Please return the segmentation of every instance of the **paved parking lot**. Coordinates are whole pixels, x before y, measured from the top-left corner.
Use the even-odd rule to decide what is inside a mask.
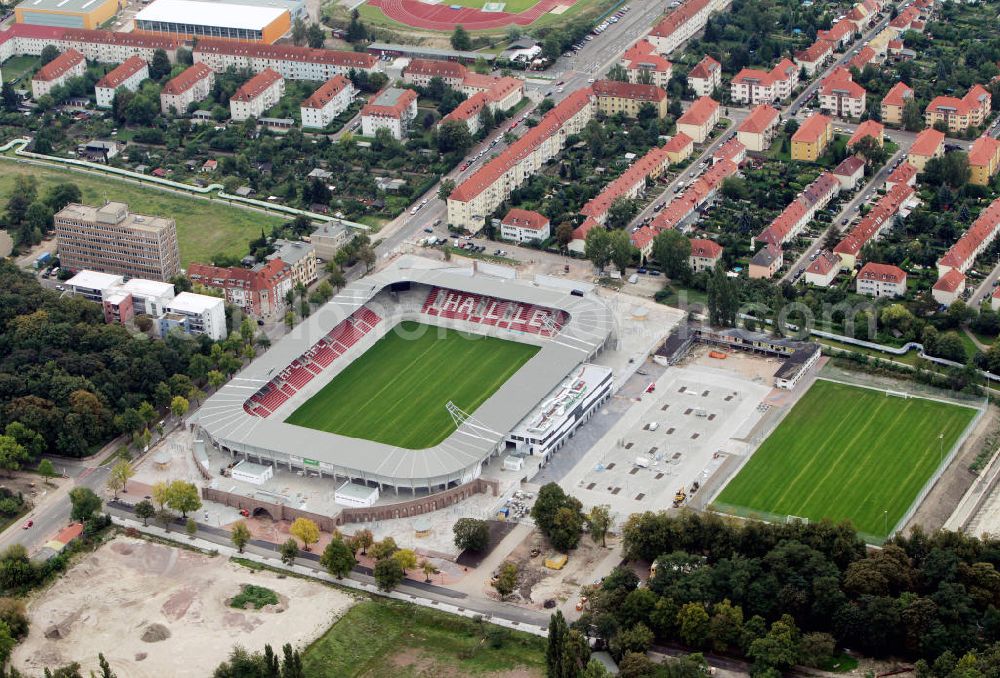
[[[609,504],[613,512],[622,518],[635,511],[668,509],[678,488],[689,492],[693,482],[704,484],[728,456],[748,454],[748,439],[754,427],[769,407],[764,401],[772,389],[770,383],[717,367],[691,364],[667,369],[657,381],[655,391],[641,397],[561,481],[561,485],[586,505]]]

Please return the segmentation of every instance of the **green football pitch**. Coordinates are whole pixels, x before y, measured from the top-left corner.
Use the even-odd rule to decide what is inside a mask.
[[[812,386],[716,499],[714,509],[741,515],[757,515],[765,519],[789,515],[816,521],[826,518],[836,521],[849,520],[860,533],[880,539],[886,536],[906,512],[932,474],[977,412],[971,408],[913,397],[902,398],[879,391],[820,380]]]
[[[450,330],[406,320],[381,339],[286,419],[287,423],[411,449],[423,449],[438,444],[457,428],[445,407],[450,400],[465,412],[472,413],[539,350],[537,346]]]

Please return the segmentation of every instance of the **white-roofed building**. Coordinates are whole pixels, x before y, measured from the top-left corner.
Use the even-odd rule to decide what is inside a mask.
[[[167,304],[176,297],[173,283],[137,278],[133,278],[121,285],[121,290],[132,295],[134,307],[136,313],[149,315],[156,318],[164,312]]]
[[[187,292],[182,292],[167,304],[166,311],[158,320],[161,335],[177,328],[187,334],[204,334],[215,340],[226,339],[227,331],[223,298]]]
[[[75,295],[81,296],[91,301],[100,303],[112,292],[122,285],[124,278],[120,275],[88,270],[82,270],[66,282],[67,289]]]
[[[280,7],[260,6],[221,2],[199,2],[195,0],[157,0],[136,14],[134,21],[136,31],[148,33],[163,34],[184,38],[218,38],[272,44],[288,32],[291,26],[291,19],[289,11]]]

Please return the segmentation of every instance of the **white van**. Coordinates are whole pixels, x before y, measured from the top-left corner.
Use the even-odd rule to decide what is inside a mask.
[[[653,422],[649,423],[648,428],[648,430],[652,431],[656,431],[658,428],[658,422]]]

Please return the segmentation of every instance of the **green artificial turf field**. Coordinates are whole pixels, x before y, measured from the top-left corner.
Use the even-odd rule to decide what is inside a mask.
[[[946,455],[975,414],[975,409],[924,399],[887,396],[884,392],[820,380],[815,383],[720,494],[713,508],[740,515],[754,515],[773,519],[773,514],[803,517],[813,521],[829,518],[837,522],[848,518],[859,532],[869,537],[884,538],[901,519],[938,466],[942,451]]]
[[[342,435],[413,449],[425,449],[443,440],[457,428],[445,407],[450,400],[467,413],[472,413],[539,350],[537,346],[476,335],[470,335],[407,320],[385,336],[288,417],[286,422]]]

